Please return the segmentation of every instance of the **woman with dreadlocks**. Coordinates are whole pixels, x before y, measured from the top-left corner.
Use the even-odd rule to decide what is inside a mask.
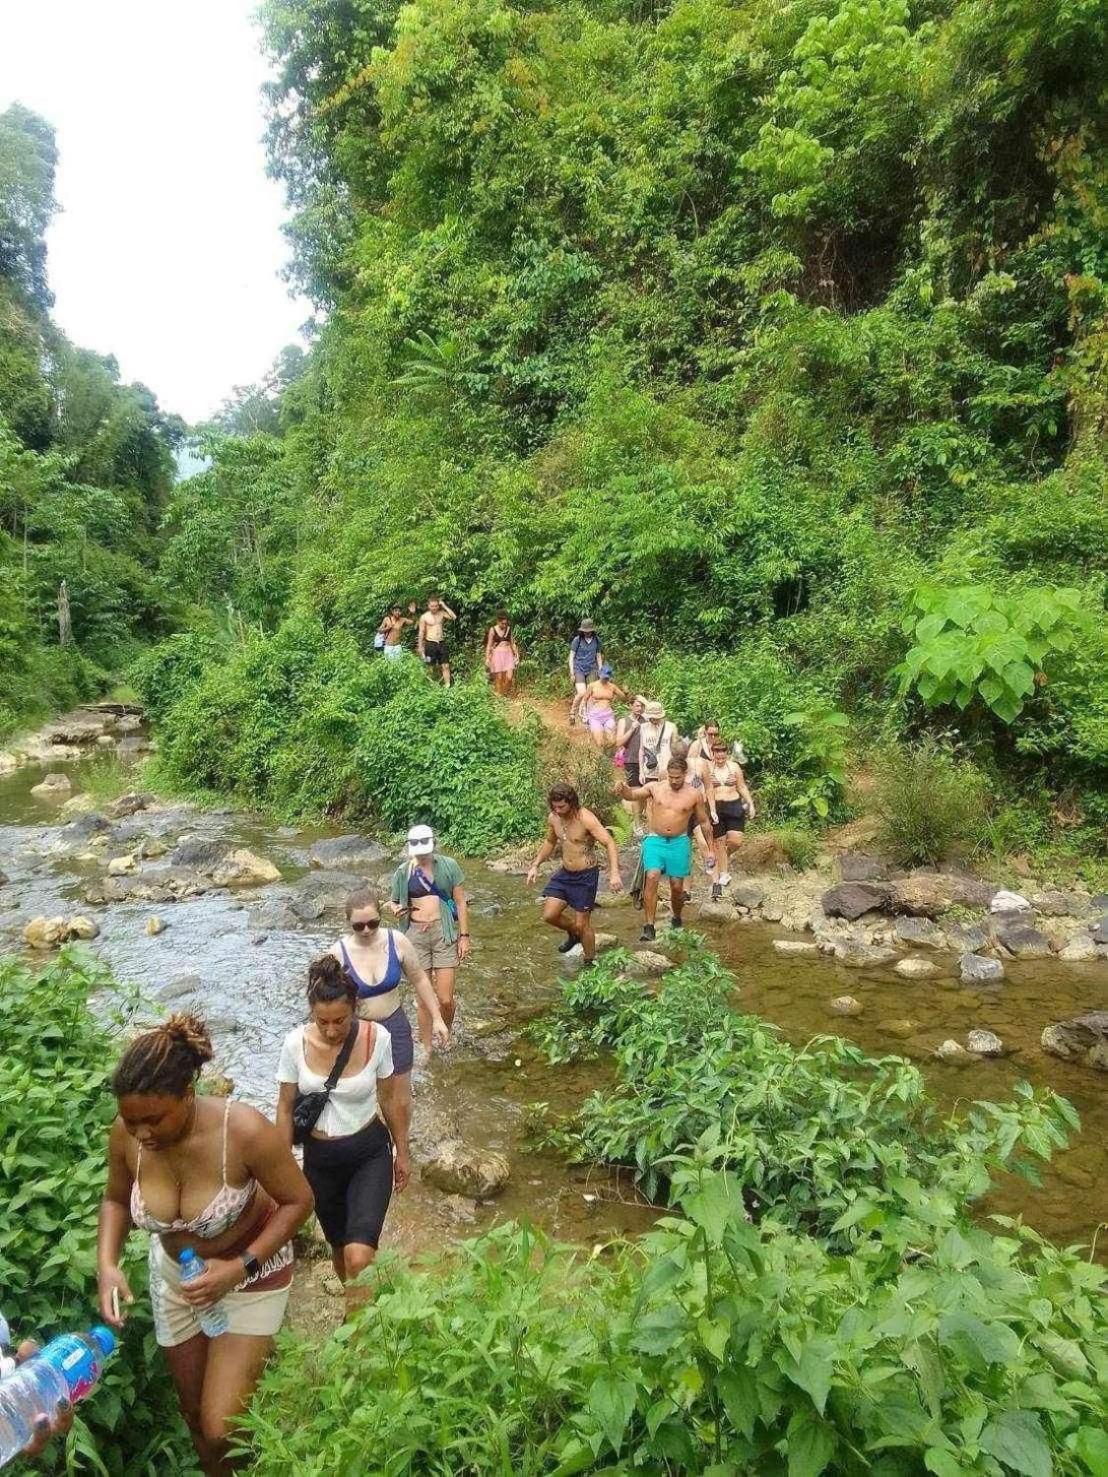
[[[167,1359],[204,1473],[220,1477],[235,1470],[228,1453],[229,1422],[245,1410],[284,1316],[292,1275],[292,1237],[312,1212],[313,1195],[282,1134],[261,1114],[247,1104],[196,1094],[200,1069],[213,1055],[204,1023],[194,1015],[178,1014],[132,1041],[116,1068],[112,1084],[120,1112],[109,1135],[107,1184],[99,1218],[98,1273],[101,1315],[110,1323],[121,1324],[119,1301],[134,1301],[118,1259],[132,1226],[151,1232],[149,1262],[155,1333]],[[201,1330],[197,1313],[219,1302],[227,1314],[228,1331],[210,1339]],[[182,1284],[178,1257],[190,1247],[207,1263],[204,1275]]]

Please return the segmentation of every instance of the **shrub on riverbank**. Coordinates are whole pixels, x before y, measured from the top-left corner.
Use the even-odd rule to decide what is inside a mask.
[[[416,821],[430,823],[463,852],[481,855],[534,835],[541,817],[537,787],[536,728],[508,724],[488,686],[476,680],[447,689],[428,680],[413,656],[395,663],[365,656],[349,632],[328,632],[313,618],[293,617],[271,635],[255,633],[214,661],[196,660],[196,642],[182,643],[135,670],[134,679],[144,697],[168,686],[177,696],[161,713],[162,757],[170,783],[225,793],[295,818],[328,813],[401,831]]]
[[[105,972],[79,953],[68,951],[37,975],[13,959],[0,962],[0,1207],[0,1290],[3,1308],[17,1335],[46,1339],[58,1332],[84,1329],[99,1319],[96,1310],[96,1225],[105,1172],[106,1138],[116,1110],[109,1080],[116,1053],[113,1036],[87,1009],[88,994],[106,985]],[[72,1470],[106,1472],[121,1477],[167,1469],[179,1473],[191,1470],[190,1444],[178,1414],[168,1370],[154,1340],[142,1247],[136,1238],[127,1256],[127,1275],[137,1298],[123,1336],[121,1352],[113,1359],[95,1396],[80,1408],[69,1447]],[[38,1461],[41,1470],[62,1470],[67,1461],[60,1442]]]
[[[691,940],[689,958],[667,974],[656,996],[620,973],[628,956],[613,950],[564,986],[564,1009],[536,1023],[534,1034],[553,1062],[566,1062],[605,1048],[614,1054],[620,1086],[591,1096],[571,1119],[548,1133],[548,1141],[579,1159],[631,1166],[647,1196],[664,1198],[674,1156],[689,1154],[710,1134],[719,1139],[755,1216],[770,1215],[819,1236],[844,1252],[891,1216],[908,1228],[926,1203],[925,1223],[956,1223],[989,1187],[990,1172],[1008,1168],[1034,1178],[1034,1162],[1064,1147],[1077,1119],[1071,1105],[1050,1091],[1036,1092],[1023,1083],[1010,1103],[977,1103],[955,1118],[938,1113],[918,1068],[899,1057],[872,1058],[839,1036],[817,1038],[803,1048],[793,1047],[760,1017],[735,1014],[728,999],[734,982],[715,957]]]

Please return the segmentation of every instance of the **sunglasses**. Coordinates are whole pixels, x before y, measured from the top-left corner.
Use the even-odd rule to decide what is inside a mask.
[[[375,919],[358,921],[352,921],[351,925],[353,932],[360,933],[366,931],[375,931],[380,925],[380,918]]]

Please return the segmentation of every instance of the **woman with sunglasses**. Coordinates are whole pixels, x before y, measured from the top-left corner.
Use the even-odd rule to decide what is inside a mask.
[[[277,1128],[291,1148],[293,1135],[293,1114],[297,1093],[321,1092],[352,1032],[356,1033],[346,1062],[304,1147],[304,1172],[315,1197],[315,1212],[331,1250],[334,1269],[346,1288],[348,1312],[365,1298],[365,1291],[348,1286],[374,1261],[392,1193],[405,1190],[410,1176],[408,1121],[394,1067],[392,1041],[383,1024],[356,1019],[357,987],[338,961],[329,955],[309,965],[307,995],[310,1020],[285,1036],[278,1071]]]
[[[703,766],[703,779],[711,794],[713,844],[718,870],[713,892],[714,897],[731,881],[729,858],[741,845],[746,821],[755,817],[755,807],[741,765],[730,756],[722,738],[717,736],[712,744],[710,760]]]

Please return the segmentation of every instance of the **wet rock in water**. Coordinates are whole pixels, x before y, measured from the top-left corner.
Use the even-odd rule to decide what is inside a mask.
[[[901,942],[917,947],[940,949],[946,946],[946,934],[931,918],[908,915],[896,918],[894,929],[895,938]]]
[[[596,903],[597,907],[608,909],[626,908],[632,905],[633,900],[627,891],[616,893],[609,891],[598,892]]]
[[[61,814],[68,817],[94,812],[96,805],[94,797],[86,793],[79,793],[72,796],[61,805]]]
[[[205,1014],[203,1017],[205,1025],[211,1035],[229,1035],[238,1033],[242,1028],[242,1023],[239,1018],[228,1014]]]
[[[1088,934],[1079,934],[1070,940],[1060,951],[1059,956],[1060,960],[1067,962],[1091,962],[1098,957],[1097,945],[1092,935]]]
[[[861,969],[882,967],[893,962],[897,957],[895,949],[886,945],[874,945],[850,939],[841,941],[834,946],[834,957],[843,967]]]
[[[138,871],[138,859],[132,854],[110,858],[107,869],[109,877],[117,877],[132,874]]]
[[[326,911],[326,904],[320,896],[295,896],[290,900],[287,906],[295,918],[303,922],[314,922],[321,918]]]
[[[67,775],[60,773],[50,773],[40,783],[32,787],[30,793],[37,798],[49,800],[60,800],[70,795],[72,791],[72,783]]]
[[[879,1029],[884,1033],[900,1040],[905,1040],[916,1034],[918,1027],[917,1023],[907,1018],[901,1018],[880,1023]]]
[[[853,921],[870,912],[881,911],[888,900],[888,891],[885,885],[871,882],[842,883],[824,893],[822,897],[823,910],[826,916],[843,918]]]
[[[214,869],[230,851],[230,844],[218,839],[199,836],[186,836],[181,838],[169,857],[171,865],[194,868],[203,872],[208,872]]]
[[[353,892],[363,889],[366,884],[363,875],[336,870],[319,870],[306,874],[293,885],[294,895],[320,900],[326,908],[341,910],[344,906],[347,897]]]
[[[800,940],[778,939],[773,941],[773,947],[776,952],[787,957],[813,956],[818,954],[819,946],[814,942]]]
[[[448,1195],[462,1195],[473,1201],[499,1195],[508,1182],[510,1170],[506,1156],[497,1151],[472,1147],[459,1140],[447,1140],[439,1145],[432,1156],[421,1165],[421,1177]]]
[[[658,952],[646,949],[634,950],[626,968],[629,975],[636,979],[651,979],[660,977],[673,967],[672,961]]]
[[[318,840],[309,850],[309,861],[313,867],[325,869],[361,869],[375,865],[387,859],[388,851],[386,847],[368,838],[356,834]]]
[[[598,953],[603,952],[618,947],[619,943],[618,937],[614,934],[606,932],[595,932],[595,939],[596,949]]]
[[[147,920],[146,929],[146,934],[151,937],[156,937],[165,931],[166,927],[164,920],[157,916],[152,916]]]
[[[828,1008],[833,1014],[841,1016],[856,1016],[862,1014],[863,1006],[855,997],[846,995],[834,998],[828,1002]]]
[[[970,1053],[958,1042],[952,1039],[946,1039],[935,1049],[934,1056],[938,1059],[948,1063],[963,1064],[970,1060]]]
[[[166,1003],[184,998],[195,993],[201,989],[202,983],[200,975],[196,973],[181,973],[171,978],[168,982],[158,987],[153,992],[161,1002]]]
[[[217,886],[242,886],[261,885],[280,880],[280,871],[273,863],[245,849],[237,849],[226,855],[216,866],[211,875],[212,882]]]
[[[847,852],[837,857],[836,868],[841,882],[859,882],[863,881],[882,882],[887,880],[889,872],[887,864],[879,857],[873,854],[864,852]]]
[[[1091,933],[1091,937],[1094,944],[1104,945],[1108,945],[1108,916],[1105,916],[1096,924]]]
[[[1047,1026],[1041,1035],[1041,1044],[1044,1050],[1065,1060],[1077,1062],[1108,1072],[1108,1011],[1095,1011]]]
[[[115,819],[124,819],[147,809],[156,802],[156,797],[151,794],[140,792],[128,792],[115,800],[108,808],[108,814]]]
[[[1003,980],[1005,971],[1001,961],[974,953],[965,953],[959,959],[959,971],[961,980],[966,983],[984,983]]]
[[[980,924],[972,923],[951,924],[946,931],[947,946],[959,953],[980,953],[989,947],[992,941],[992,935],[989,929]]]
[[[0,751],[0,775],[6,775],[15,772],[20,766],[20,761],[15,755],[8,751]]]
[[[914,957],[909,957],[898,961],[894,967],[894,972],[903,978],[912,979],[920,979],[932,976],[938,972],[938,967],[930,960]]]
[[[1038,959],[1051,957],[1053,951],[1049,938],[1037,929],[1025,924],[1008,924],[997,930],[997,940],[1011,956],[1021,959]]]
[[[955,906],[971,908],[986,906],[994,891],[993,887],[971,876],[955,873],[939,873],[920,871],[889,883],[889,911],[920,917],[936,918]]]
[[[1004,1054],[1004,1047],[1001,1038],[995,1033],[987,1029],[975,1028],[968,1033],[966,1043],[967,1049],[975,1055],[996,1057]]]
[[[441,1206],[455,1222],[461,1224],[470,1224],[475,1221],[477,1212],[475,1202],[462,1194],[451,1194],[445,1196]]]
[[[78,940],[88,941],[96,938],[101,930],[93,920],[81,915],[68,918],[61,916],[48,917],[39,916],[29,921],[23,929],[23,940],[32,948],[43,950],[58,947],[65,943]]]
[[[729,890],[730,901],[737,907],[746,909],[752,912],[758,910],[762,905],[765,899],[765,889],[749,882],[736,885],[732,885]]]
[[[122,735],[137,733],[142,729],[142,718],[136,714],[124,714],[115,719],[114,725],[116,732]]]
[[[734,922],[740,917],[737,907],[730,903],[719,901],[709,901],[700,905],[698,915],[701,920],[725,923]]]
[[[161,837],[151,837],[142,841],[139,848],[139,855],[145,859],[157,859],[166,855],[169,849],[167,844]]]

